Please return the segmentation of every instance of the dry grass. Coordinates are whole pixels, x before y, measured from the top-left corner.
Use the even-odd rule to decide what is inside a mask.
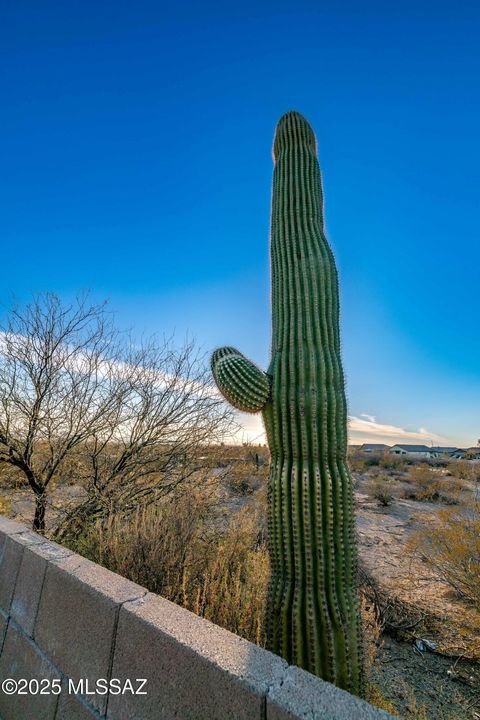
[[[390,453],[386,453],[382,456],[379,464],[381,468],[399,473],[404,472],[408,464],[405,459],[400,456],[395,455]]]
[[[381,642],[381,638],[384,627],[379,609],[373,598],[369,593],[362,589],[359,596],[362,621],[364,670],[367,683],[376,660]]]
[[[465,487],[464,481],[452,476],[448,476],[437,470],[432,469],[428,464],[423,464],[410,467],[406,480],[410,486],[405,494],[407,498],[422,501],[433,502],[437,501],[452,505],[459,503]]]
[[[458,597],[471,603],[475,606],[480,607],[480,507],[479,503],[473,503],[471,508],[459,510],[455,507],[438,512],[435,523],[426,524],[412,539],[412,547],[417,550],[424,562],[445,582],[454,590]]]
[[[441,485],[441,479],[438,474],[430,467],[426,463],[418,466],[412,466],[409,470],[407,480],[413,487],[411,493],[414,499],[430,501],[438,499]]]
[[[475,482],[480,480],[480,463],[474,461],[462,460],[457,460],[451,463],[449,469],[452,475],[460,479]]]
[[[357,450],[350,450],[348,456],[348,463],[351,470],[360,473],[365,473],[374,468],[378,468],[381,470],[391,471],[398,474],[404,472],[408,466],[412,461],[400,456],[397,456],[388,452],[367,454],[361,452]]]
[[[259,486],[261,481],[265,481],[268,475],[268,465],[258,463],[257,466],[253,453],[252,456],[243,461],[233,463],[226,473],[225,478],[232,493],[236,495],[245,496],[251,494]]]
[[[10,512],[12,504],[12,502],[11,498],[6,495],[4,495],[0,494],[0,515],[8,516]]]
[[[244,508],[226,523],[221,515],[215,486],[198,489],[192,488],[158,505],[138,511],[132,519],[111,518],[106,523],[93,525],[75,543],[74,549],[95,561],[237,634],[260,645],[264,642],[263,618],[269,569],[267,550],[260,529],[263,525],[262,506],[255,510]]]
[[[397,717],[397,712],[394,705],[381,690],[378,684],[367,682],[366,686],[365,699],[371,704]]]

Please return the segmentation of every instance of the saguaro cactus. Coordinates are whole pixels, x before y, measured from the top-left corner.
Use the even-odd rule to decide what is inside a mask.
[[[271,224],[272,336],[271,362],[266,374],[231,346],[214,351],[211,368],[220,391],[235,408],[251,413],[262,411],[271,455],[269,486],[269,547],[271,567],[267,615],[267,647],[291,662],[358,695],[361,688],[361,669],[352,483],[347,464],[346,402],[340,352],[338,283],[334,257],[324,234],[323,199],[315,136],[308,122],[298,112],[288,112],[278,122],[274,142],[274,168]]]

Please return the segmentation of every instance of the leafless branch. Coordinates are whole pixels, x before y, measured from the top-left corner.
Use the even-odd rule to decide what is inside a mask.
[[[88,493],[88,500],[68,515],[57,532],[67,532],[77,518],[133,509],[171,490],[194,475],[198,468],[199,447],[219,442],[232,425],[231,414],[213,389],[203,358],[191,341],[177,349],[171,340],[158,341],[151,339],[136,343],[127,335],[118,332],[105,305],[90,305],[85,295],[66,307],[54,294],[39,295],[28,307],[13,309],[0,337],[0,462],[8,463],[21,471],[36,497],[35,529],[44,530],[47,489],[53,478],[60,478],[72,462]]]

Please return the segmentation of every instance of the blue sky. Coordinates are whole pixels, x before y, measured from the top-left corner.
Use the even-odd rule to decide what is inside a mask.
[[[246,2],[241,3],[77,2],[16,2],[2,5],[2,111],[0,119],[0,191],[3,264],[0,310],[3,314],[14,296],[24,301],[40,290],[51,289],[67,299],[80,289],[91,289],[96,299],[109,298],[120,325],[140,332],[192,334],[205,349],[232,343],[265,367],[269,353],[270,333],[268,235],[272,164],[271,147],[275,123],[288,108],[303,112],[316,130],[324,182],[327,231],[339,265],[341,282],[343,354],[347,376],[352,440],[418,441],[475,444],[480,434],[479,236],[480,96],[478,92],[480,7],[477,2],[323,3]],[[256,418],[245,426],[252,436],[260,430]]]

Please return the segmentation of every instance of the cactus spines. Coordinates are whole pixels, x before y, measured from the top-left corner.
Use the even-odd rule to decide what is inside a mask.
[[[255,413],[261,411],[267,401],[270,393],[270,385],[268,376],[236,349],[228,346],[214,351],[212,358],[212,371],[217,385],[226,399],[236,408],[245,412]]]
[[[262,411],[271,455],[269,486],[269,548],[271,568],[267,613],[267,647],[291,662],[353,693],[361,694],[361,667],[352,481],[346,464],[347,442],[347,413],[340,350],[338,281],[334,258],[324,233],[322,188],[315,136],[308,122],[297,112],[289,112],[280,119],[275,132],[271,229],[272,337],[271,363],[266,375],[234,348],[217,349],[212,358],[213,374],[221,392],[235,407],[250,412]]]

